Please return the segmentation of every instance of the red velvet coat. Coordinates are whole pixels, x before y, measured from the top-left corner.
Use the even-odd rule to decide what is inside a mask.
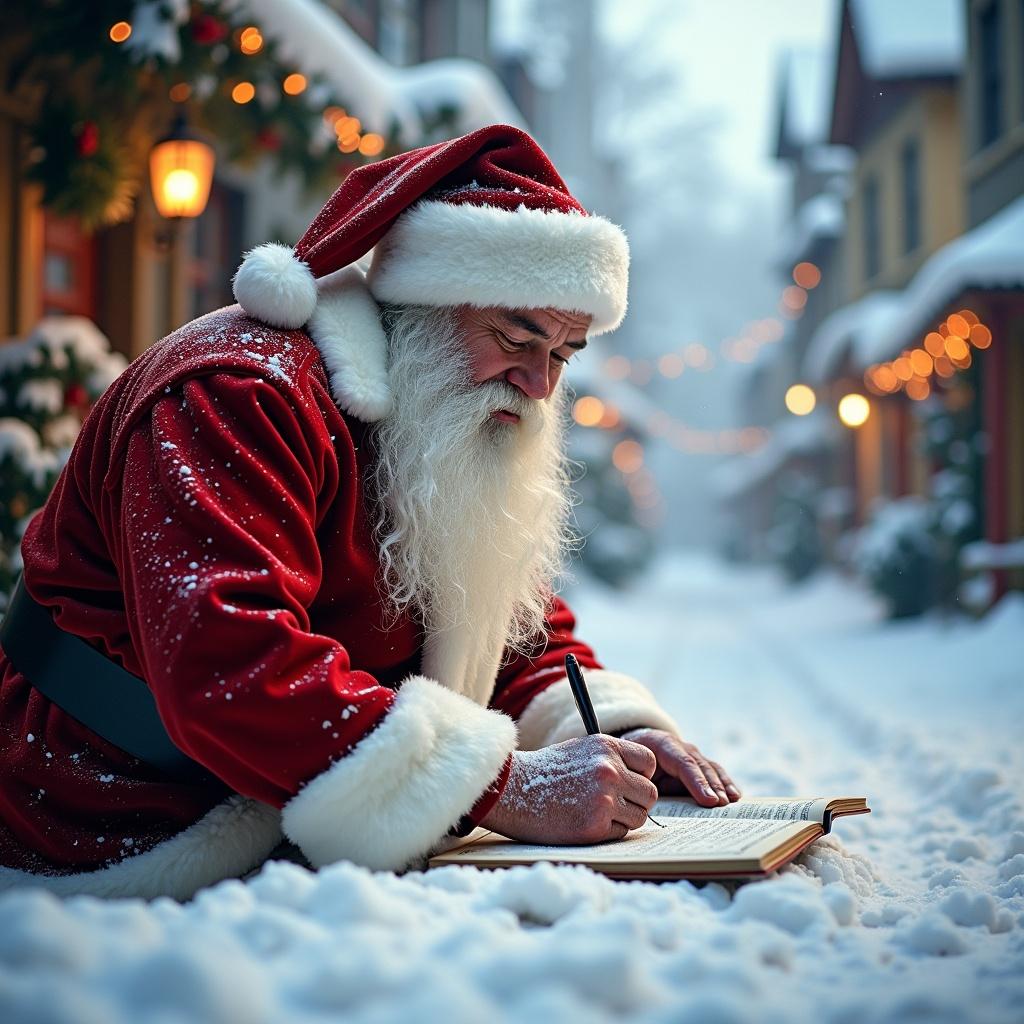
[[[389,617],[374,586],[378,565],[362,484],[371,454],[370,425],[389,404],[380,318],[353,270],[333,289],[325,288],[308,332],[274,330],[231,307],[205,316],[159,342],[131,365],[95,406],[51,497],[29,527],[23,543],[26,586],[66,630],[84,638],[149,684],[173,742],[222,781],[207,786],[176,784],[98,737],[44,698],[0,653],[0,888],[41,874],[62,891],[188,895],[203,884],[247,870],[287,834],[318,865],[344,857],[377,868],[399,868],[428,852],[466,812],[484,813],[499,790],[502,768],[515,745],[538,747],[582,732],[560,668],[568,650],[586,667],[605,728],[671,723],[636,681],[599,670],[591,650],[573,636],[573,616],[560,600],[553,605],[545,651],[532,661],[520,656],[483,679],[430,677],[446,660],[443,650],[424,657],[424,635],[412,619]]]

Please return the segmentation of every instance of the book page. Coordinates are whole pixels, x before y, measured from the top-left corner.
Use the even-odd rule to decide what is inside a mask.
[[[677,820],[666,822],[664,829],[648,823],[618,841],[586,846],[552,846],[514,843],[492,833],[433,859],[449,863],[464,859],[476,862],[510,860],[524,861],[557,859],[581,863],[664,861],[680,861],[690,859],[720,859],[756,853],[770,839],[769,846],[785,838],[794,826],[790,823],[759,819]]]
[[[660,798],[651,809],[651,816],[660,820],[664,818],[691,818],[764,819],[778,821],[815,821],[823,824],[830,797],[756,798],[743,799],[725,806],[702,807],[689,798]]]

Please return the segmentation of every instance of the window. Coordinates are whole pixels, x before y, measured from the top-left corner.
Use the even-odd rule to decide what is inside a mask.
[[[1000,135],[1002,126],[1002,78],[1000,8],[999,0],[994,0],[980,11],[978,19],[978,48],[980,61],[978,89],[979,112],[978,117],[980,147],[984,147],[995,141]]]
[[[96,247],[95,237],[84,233],[76,217],[59,217],[47,212],[44,217],[40,305],[41,315],[80,315],[96,319],[95,289]]]
[[[917,249],[921,242],[921,166],[918,141],[915,137],[906,141],[903,147],[901,157],[902,173],[903,221],[903,245],[904,253],[910,253]]]
[[[865,181],[863,192],[863,219],[864,265],[865,280],[869,281],[876,277],[880,269],[880,234],[879,211],[879,186],[877,178],[871,177]]]

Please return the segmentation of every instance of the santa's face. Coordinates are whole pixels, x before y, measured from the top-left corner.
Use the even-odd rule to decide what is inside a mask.
[[[557,386],[562,370],[574,354],[586,346],[586,333],[591,321],[590,315],[547,308],[528,308],[516,310],[496,306],[482,308],[463,306],[456,310],[456,331],[466,346],[472,383],[479,385],[502,380],[527,398],[542,401],[548,399]],[[491,414],[497,421],[518,423],[521,416],[513,409],[498,409]]]

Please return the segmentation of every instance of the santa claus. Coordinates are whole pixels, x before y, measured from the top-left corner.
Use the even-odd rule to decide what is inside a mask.
[[[263,245],[248,254],[235,279],[237,305],[201,317],[149,348],[107,391],[89,417],[56,488],[25,534],[23,583],[5,625],[0,663],[0,887],[42,883],[61,893],[187,897],[204,885],[251,870],[286,837],[314,867],[345,859],[377,869],[402,869],[477,823],[530,842],[577,843],[620,837],[642,824],[659,791],[689,792],[704,805],[724,803],[740,795],[721,767],[681,739],[675,724],[639,681],[602,668],[552,587],[566,548],[570,500],[561,440],[564,367],[591,337],[617,327],[625,311],[628,251],[621,229],[581,208],[537,145],[515,127],[492,126],[463,137],[396,156],[351,172],[295,247]],[[586,736],[562,669],[567,652],[582,664],[605,735]],[[353,264],[373,249],[366,276]]]

